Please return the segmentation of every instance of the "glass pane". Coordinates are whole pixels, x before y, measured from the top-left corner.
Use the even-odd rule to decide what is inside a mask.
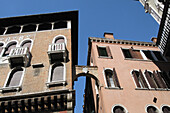
[[[105,47],[98,47],[99,52],[99,56],[103,56],[108,57],[108,55]]]

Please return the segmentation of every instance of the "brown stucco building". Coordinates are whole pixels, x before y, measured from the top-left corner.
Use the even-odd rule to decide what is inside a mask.
[[[170,113],[170,72],[170,64],[169,60],[164,57],[159,50],[155,43],[149,42],[145,42],[115,39],[112,33],[105,33],[103,38],[89,37],[88,60],[87,62],[88,66],[84,69],[84,73],[89,75],[86,80],[86,86],[84,98],[85,99],[84,110],[85,113]],[[92,69],[93,67],[93,73]]]
[[[72,80],[74,72],[74,65],[77,65],[78,53],[78,11],[71,11],[69,12],[65,12],[45,14],[33,15],[16,17],[4,18],[0,18],[0,85],[0,112],[5,113],[22,113],[26,112],[59,113],[73,113],[75,104],[75,91],[73,88]]]

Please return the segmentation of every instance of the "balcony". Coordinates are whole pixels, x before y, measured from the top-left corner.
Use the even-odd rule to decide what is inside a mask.
[[[18,47],[11,49],[11,50],[9,54],[8,59],[8,60],[10,64],[11,69],[13,67],[19,66],[23,66],[26,67],[28,65],[30,57],[29,48],[25,47]]]
[[[48,49],[48,53],[47,51],[49,58],[49,60],[51,64],[58,61],[64,62],[62,61],[66,62],[67,54],[67,50],[65,44],[66,43],[52,43],[54,44],[50,44]]]

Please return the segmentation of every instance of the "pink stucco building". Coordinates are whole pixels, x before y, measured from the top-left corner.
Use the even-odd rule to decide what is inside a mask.
[[[84,112],[87,113],[170,113],[170,78],[169,74],[170,68],[170,64],[169,60],[162,56],[162,55],[157,47],[154,42],[145,42],[124,40],[114,39],[113,33],[105,33],[103,38],[89,37],[88,60],[87,64],[88,64],[86,73],[92,77],[87,77],[86,81],[85,98]],[[94,68],[97,72],[93,72],[89,69]],[[155,40],[153,37],[153,41]]]

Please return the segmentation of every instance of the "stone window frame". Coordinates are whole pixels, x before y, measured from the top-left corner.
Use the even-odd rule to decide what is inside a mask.
[[[33,41],[34,43],[33,39],[27,38],[23,40],[22,40],[19,45],[20,48],[22,44],[28,41],[31,41],[31,45],[29,49],[30,53],[31,52],[33,45]]]
[[[107,83],[106,77],[105,70],[111,70],[113,73],[113,69],[109,68],[104,68],[102,73],[103,73],[105,85],[106,90],[107,89],[122,89],[121,86],[119,87],[109,87]],[[119,79],[118,80],[118,81],[120,85]]]
[[[110,48],[110,46],[108,46],[96,45],[98,56],[98,58],[105,58],[112,59],[113,58],[112,55]],[[99,52],[99,48],[105,48],[106,50],[107,56],[100,56]]]
[[[66,64],[65,63],[57,62],[52,64],[51,64],[49,68],[48,78],[46,84],[47,87],[50,87],[52,85],[60,85],[58,84],[66,85]],[[53,66],[57,65],[58,64],[62,64],[64,68],[63,73],[63,79],[64,80],[60,81],[51,82],[52,70]]]
[[[24,67],[18,66],[19,67],[14,67],[13,70],[12,68],[8,74],[3,87],[1,90],[1,92],[4,91],[9,91],[14,90],[19,91],[22,87],[22,83],[24,78],[25,72],[26,69]],[[20,82],[18,86],[12,86],[8,87],[6,86],[8,81],[10,77],[12,72],[20,68],[21,68],[23,69],[23,71]]]
[[[64,39],[65,44],[67,47],[67,40],[66,36],[62,35],[58,35],[54,37],[52,41],[52,44],[55,44],[55,40],[58,38],[63,37]]]
[[[141,88],[137,87],[137,85],[133,76],[132,72],[134,71],[138,71],[139,73],[139,69],[132,69],[130,72],[131,77],[132,75],[132,79],[135,85],[136,89],[149,89],[150,87],[150,86],[147,80],[143,71],[141,71],[145,80],[148,87],[149,88]]]
[[[145,107],[145,112],[148,113],[147,110],[147,108],[151,106],[156,108],[157,109],[157,113],[161,113],[159,108],[155,105],[151,104],[147,104]]]
[[[169,107],[170,109],[170,105],[166,104],[162,104],[160,108],[161,113],[163,113],[163,107]]]
[[[112,106],[111,113],[115,113],[113,111],[115,107],[119,106],[123,108],[125,112],[125,113],[129,113],[127,109],[124,105],[120,104],[116,104]]]

